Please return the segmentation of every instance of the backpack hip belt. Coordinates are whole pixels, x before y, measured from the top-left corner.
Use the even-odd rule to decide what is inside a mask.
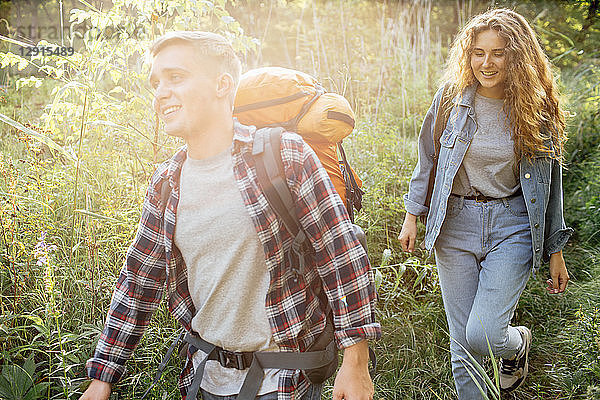
[[[205,366],[208,360],[218,360],[223,367],[242,370],[249,369],[236,400],[254,400],[257,395],[263,380],[265,368],[280,369],[299,369],[304,370],[318,368],[328,365],[337,357],[337,349],[334,341],[330,342],[324,350],[301,352],[232,352],[205,341],[196,334],[187,332],[182,340],[190,345],[189,349],[192,355],[200,348],[206,355],[200,362],[195,371],[191,386],[188,390],[186,398],[195,400],[201,384]]]

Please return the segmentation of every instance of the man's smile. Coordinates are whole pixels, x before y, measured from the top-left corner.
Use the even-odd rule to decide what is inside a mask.
[[[170,106],[163,109],[162,112],[163,116],[166,117],[171,115],[183,107],[179,105],[176,106]]]

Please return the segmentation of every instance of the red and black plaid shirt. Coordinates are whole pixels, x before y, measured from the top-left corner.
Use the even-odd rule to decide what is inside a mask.
[[[306,268],[302,279],[297,279],[287,262],[286,252],[291,246],[292,238],[267,201],[259,186],[252,154],[253,128],[235,123],[233,151],[234,175],[265,252],[266,264],[270,274],[270,283],[265,304],[274,339],[282,351],[305,351],[325,327],[325,311],[313,291],[322,285],[333,312],[336,341],[343,349],[364,339],[377,339],[381,334],[380,325],[375,322],[375,290],[373,276],[366,254],[354,234],[344,205],[315,154],[296,134],[285,132],[282,136],[282,158],[287,179],[296,206],[297,216],[314,250],[314,262]],[[125,371],[125,365],[143,334],[166,289],[169,310],[188,331],[195,311],[188,289],[186,266],[179,250],[174,246],[173,241],[179,193],[179,177],[186,154],[185,146],[168,161],[160,165],[151,178],[144,202],[138,232],[126,255],[126,260],[116,285],[105,325],[93,357],[87,363],[89,377],[108,382],[117,382]],[[309,384],[299,370],[282,370],[279,380],[279,400],[293,400],[302,396]],[[193,366],[189,358],[180,378],[179,385],[183,398],[193,378]],[[162,204],[161,189],[166,180],[172,188],[166,204]]]

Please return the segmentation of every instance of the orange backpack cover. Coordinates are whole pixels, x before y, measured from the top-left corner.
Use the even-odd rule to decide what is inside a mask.
[[[354,127],[354,114],[347,100],[342,96],[335,93],[326,93],[317,81],[309,75],[299,71],[278,67],[265,67],[248,71],[242,75],[234,104],[234,115],[242,124],[255,126],[259,128],[270,126],[281,126],[288,130],[300,134],[314,151],[328,173],[338,193],[346,205],[346,184],[339,163],[337,151],[337,143],[350,134]],[[350,167],[350,172],[360,187],[362,182]]]

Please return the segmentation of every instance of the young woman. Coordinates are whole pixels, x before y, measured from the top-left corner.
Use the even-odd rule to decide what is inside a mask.
[[[404,199],[407,212],[399,238],[404,251],[413,251],[417,232],[416,217],[427,214],[425,248],[435,251],[442,295],[449,327],[452,368],[459,399],[481,399],[486,385],[473,366],[471,357],[479,363],[490,350],[500,359],[500,387],[508,391],[518,388],[527,374],[528,356],[532,335],[527,327],[509,325],[520,296],[532,271],[545,261],[550,263],[549,293],[564,292],[569,277],[561,251],[573,230],[565,226],[563,215],[561,162],[566,139],[564,113],[560,106],[548,59],[544,54],[531,27],[521,15],[508,9],[496,9],[474,17],[460,32],[451,49],[441,89],[437,93],[424,121],[419,138],[419,159]],[[440,148],[430,205],[425,204],[435,154],[434,132],[439,107],[451,111],[439,142],[435,146]]]

